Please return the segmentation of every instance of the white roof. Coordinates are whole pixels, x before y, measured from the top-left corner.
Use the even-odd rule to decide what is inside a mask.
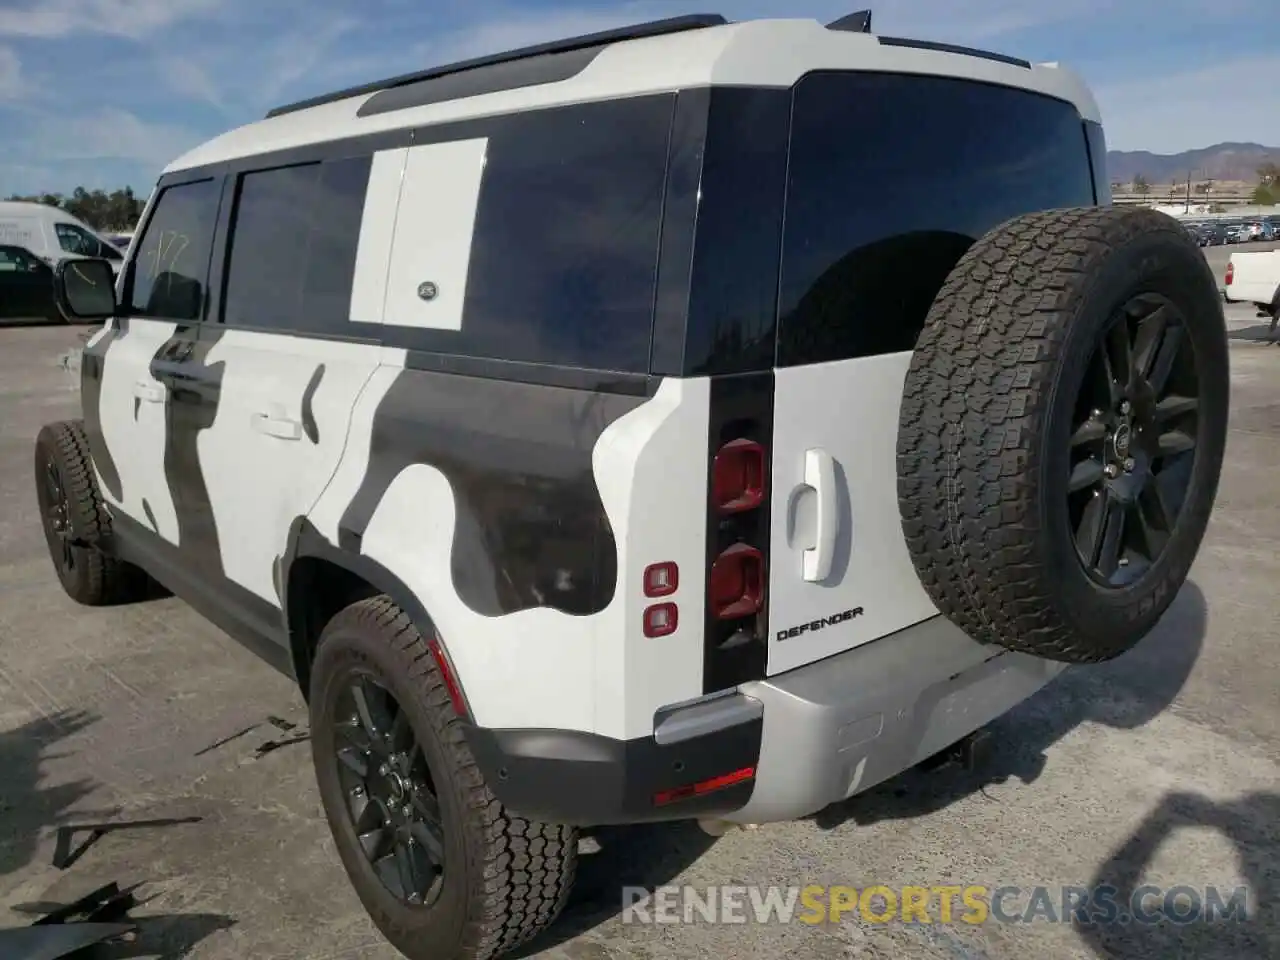
[[[376,93],[365,94],[248,124],[217,137],[183,155],[166,168],[166,173],[325,141],[537,108],[718,85],[790,88],[804,74],[817,70],[857,70],[954,76],[1032,90],[1074,103],[1083,118],[1100,122],[1100,113],[1091,92],[1076,74],[1055,64],[1039,64],[1031,68],[948,52],[880,44],[874,35],[828,29],[814,20],[753,20],[615,43],[603,50],[582,72],[566,80],[512,90],[506,90],[358,118],[357,110]]]

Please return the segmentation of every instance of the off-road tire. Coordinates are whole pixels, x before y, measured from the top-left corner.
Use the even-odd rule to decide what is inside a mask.
[[[34,455],[35,479],[42,526],[59,581],[70,598],[83,605],[102,606],[135,602],[152,598],[164,592],[142,569],[111,555],[111,517],[102,499],[93,470],[87,439],[82,420],[52,422],[41,429],[36,439]],[[71,533],[71,566],[62,563],[63,545],[51,521],[45,488],[46,472],[51,466],[57,471],[65,498],[66,519]]]
[[[342,863],[364,907],[382,934],[411,960],[490,960],[530,940],[557,919],[568,898],[577,866],[577,833],[574,828],[531,821],[509,813],[489,790],[465,740],[463,727],[430,649],[410,617],[384,595],[354,603],[336,615],[322,632],[310,680],[311,742],[320,794]],[[394,897],[375,876],[355,837],[333,761],[335,738],[334,702],[347,671],[353,664],[370,671],[400,704],[427,759],[444,821],[446,862],[441,893],[431,906],[411,906]]]
[[[1101,207],[1036,213],[1010,220],[977,241],[951,272],[928,315],[905,378],[897,451],[898,491],[903,530],[916,571],[927,593],[942,613],[975,639],[1054,660],[1084,662],[1108,660],[1126,651],[1147,633],[1172,602],[1197,554],[1215,497],[1225,444],[1230,387],[1225,323],[1216,284],[1202,252],[1174,219],[1147,209]],[[1109,590],[1090,579],[1075,553],[1066,507],[1066,478],[1054,470],[1055,451],[1069,448],[1070,418],[1096,339],[1105,325],[1132,296],[1159,292],[1180,307],[1194,351],[1200,398],[1197,452],[1184,507],[1162,555],[1135,583]]]

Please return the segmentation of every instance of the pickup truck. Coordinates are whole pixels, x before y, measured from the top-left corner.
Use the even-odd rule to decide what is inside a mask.
[[[1270,334],[1274,336],[1280,320],[1280,249],[1268,251],[1233,252],[1227,264],[1225,276],[1225,299],[1229,302],[1250,302],[1256,305],[1260,313],[1271,318]]]

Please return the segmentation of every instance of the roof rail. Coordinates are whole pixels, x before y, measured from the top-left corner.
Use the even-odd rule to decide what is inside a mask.
[[[871,33],[872,10],[863,10],[847,15],[825,25],[827,29],[859,33]]]
[[[568,52],[590,47],[723,25],[729,21],[719,14],[691,14],[658,20],[530,46],[410,73],[321,95],[272,109],[265,116],[271,118],[333,102],[464,71],[544,55]]]

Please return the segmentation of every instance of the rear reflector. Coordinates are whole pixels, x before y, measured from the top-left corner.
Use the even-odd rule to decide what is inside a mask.
[[[747,767],[692,784],[656,793],[653,798],[654,805],[661,806],[687,799],[704,795],[754,779],[755,767]]]
[[[667,636],[675,632],[678,625],[678,609],[676,603],[664,603],[651,606],[645,609],[643,616],[644,635],[649,638],[657,638]]]
[[[763,446],[753,441],[742,438],[726,443],[715,456],[713,467],[713,498],[716,509],[723,514],[732,514],[756,508],[763,502],[765,489],[765,456]]]
[[[459,717],[468,718],[469,714],[465,699],[458,684],[451,664],[438,637],[434,636],[427,640],[429,650],[440,672],[453,707]]]
[[[708,600],[713,615],[720,620],[735,619],[753,615],[761,609],[764,595],[764,566],[761,552],[748,544],[738,543],[726,549],[713,563],[708,578]]]
[[[677,564],[672,561],[653,564],[646,568],[643,575],[644,595],[649,598],[657,598],[671,595],[675,593],[678,587],[679,577]]]

